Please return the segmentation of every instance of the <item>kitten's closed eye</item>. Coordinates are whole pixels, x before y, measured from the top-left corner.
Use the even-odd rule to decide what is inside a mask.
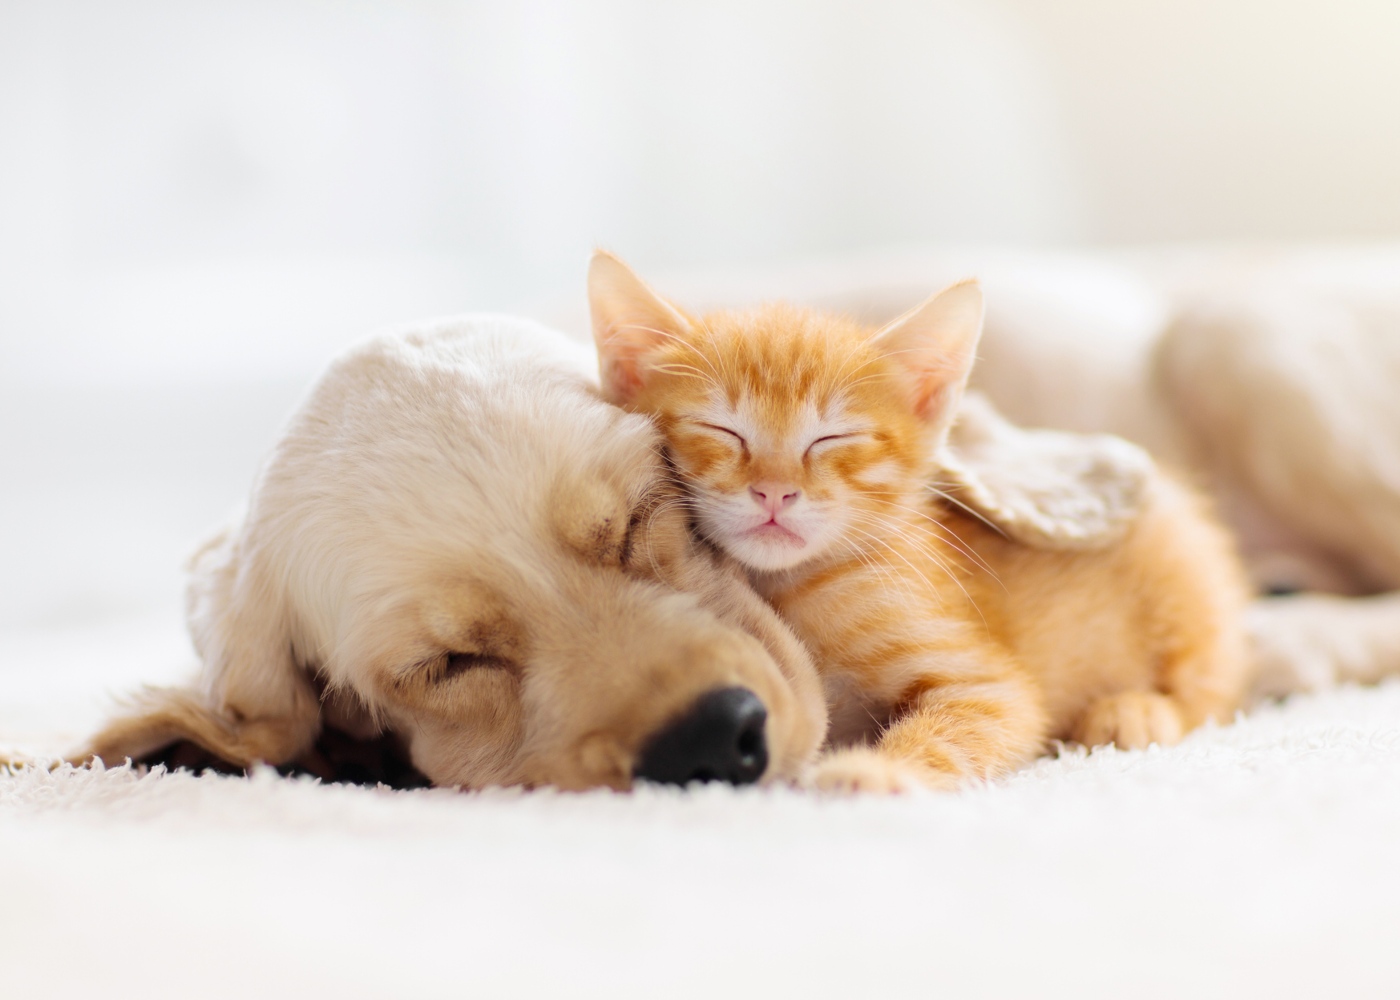
[[[747,442],[744,437],[737,432],[727,427],[706,422],[696,421],[696,426],[704,428],[732,438],[742,446],[747,447]]]
[[[809,444],[804,455],[812,455],[814,451],[825,450],[826,446],[842,443],[852,443],[858,439],[869,437],[865,432],[848,432],[826,435],[818,438]]]

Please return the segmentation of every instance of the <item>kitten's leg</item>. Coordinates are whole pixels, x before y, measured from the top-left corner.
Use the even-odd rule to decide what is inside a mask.
[[[1150,744],[1171,745],[1179,743],[1184,734],[1209,719],[1226,722],[1241,700],[1247,663],[1241,630],[1232,624],[1209,636],[1199,647],[1168,656],[1158,679],[1158,691],[1126,691],[1093,700],[1075,725],[1072,734],[1074,740],[1088,747],[1113,744],[1122,749],[1140,749]]]
[[[1134,632],[1142,645],[1136,652],[1143,662],[1155,665],[1155,674],[1142,688],[1110,694],[1093,701],[1070,730],[1074,739],[1088,746],[1113,743],[1124,749],[1179,742],[1184,734],[1207,720],[1228,721],[1241,702],[1248,678],[1250,662],[1243,612],[1250,592],[1228,536],[1202,509],[1199,497],[1164,476],[1156,485],[1153,504],[1122,548],[1123,579],[1139,578]]]
[[[1166,746],[1179,743],[1184,734],[1208,719],[1226,721],[1239,704],[1245,678],[1246,656],[1242,632],[1233,621],[1216,629],[1198,629],[1198,642],[1168,651],[1157,682],[1159,690],[1119,692],[1093,700],[1072,729],[1072,739],[1088,747],[1112,744],[1122,749],[1140,749],[1154,743]]]
[[[972,661],[950,678],[949,663],[940,663],[941,671],[920,676],[902,699],[900,708],[874,748],[860,747],[835,750],[819,761],[813,778],[818,788],[830,791],[892,793],[919,787],[948,790],[968,779],[995,778],[1034,758],[1043,748],[1047,735],[1047,722],[1038,687],[1006,655],[991,651],[964,652],[957,658]]]
[[[1184,729],[1181,711],[1173,698],[1157,692],[1130,691],[1103,697],[1092,702],[1074,727],[1073,739],[1087,747],[1113,744],[1122,749],[1143,748],[1152,743],[1171,745],[1181,741]]]

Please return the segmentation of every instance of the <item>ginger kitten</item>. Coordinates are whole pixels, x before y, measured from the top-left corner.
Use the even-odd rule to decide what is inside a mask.
[[[1012,542],[935,494],[936,454],[956,413],[981,331],[982,295],[975,281],[956,284],[877,332],[842,318],[780,305],[692,318],[655,294],[619,260],[600,251],[589,268],[590,303],[604,391],[613,402],[656,419],[698,531],[749,569],[756,585],[810,646],[832,706],[829,749],[815,767],[816,785],[833,790],[899,791],[918,784],[938,788],[1003,774],[1040,754],[1051,738],[1132,747],[1174,742],[1204,720],[1229,718],[1242,695],[1247,657],[1239,616],[1248,592],[1226,534],[1205,516],[1195,495],[1162,476],[1145,512],[1122,541],[1099,551],[1042,551]]]

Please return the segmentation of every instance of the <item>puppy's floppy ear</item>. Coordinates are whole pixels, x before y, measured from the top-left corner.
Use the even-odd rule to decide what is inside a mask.
[[[281,590],[266,569],[245,560],[239,532],[224,532],[207,543],[191,560],[187,608],[193,640],[203,663],[198,683],[189,687],[148,689],[126,704],[123,711],[90,740],[75,762],[97,757],[109,764],[143,758],[176,742],[189,741],[228,764],[244,767],[258,761],[282,765],[310,747],[320,729],[320,700],[305,671],[295,662]]]
[[[874,337],[872,343],[908,374],[912,406],[919,417],[942,430],[951,422],[972,368],[983,322],[983,295],[976,279],[967,279],[949,287],[884,327]]]
[[[223,763],[242,768],[260,762],[283,764],[298,756],[309,743],[296,725],[279,716],[245,720],[227,709],[211,707],[206,697],[193,688],[147,688],[125,702],[124,710],[106,724],[71,761],[80,764],[95,758],[114,766],[130,759],[138,762],[177,743],[188,742]]]
[[[655,293],[622,260],[600,249],[594,253],[589,265],[588,290],[593,333],[599,356],[601,381],[605,397],[615,404],[624,405],[632,401],[644,384],[648,357],[670,340],[690,333],[690,324],[683,314]]]
[[[941,484],[956,503],[962,504],[1018,542],[1040,549],[1091,549],[1105,547],[1119,539],[1142,510],[1156,467],[1145,451],[1117,437],[1018,428],[1001,417],[981,394],[971,392],[963,399],[956,422],[938,456]]]

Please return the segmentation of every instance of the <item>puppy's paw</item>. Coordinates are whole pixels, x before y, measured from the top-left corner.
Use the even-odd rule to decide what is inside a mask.
[[[820,791],[837,794],[903,794],[923,789],[952,788],[956,782],[949,776],[945,782],[942,775],[918,764],[881,754],[873,749],[858,747],[829,752],[819,759],[811,776],[811,784]]]
[[[1088,747],[1113,744],[1122,749],[1144,748],[1151,743],[1173,745],[1182,739],[1184,727],[1178,707],[1171,698],[1156,692],[1124,692],[1101,698],[1090,704],[1075,728],[1073,739]]]

